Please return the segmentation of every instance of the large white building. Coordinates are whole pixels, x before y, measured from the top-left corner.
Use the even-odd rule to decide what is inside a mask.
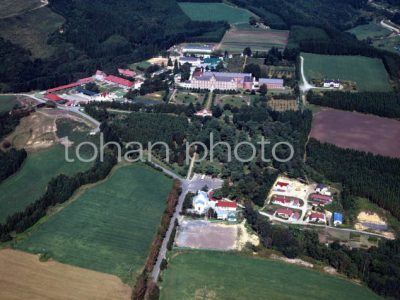
[[[219,90],[235,90],[242,89],[251,90],[253,87],[253,77],[251,73],[239,73],[217,72],[205,72],[192,77],[191,84],[192,88],[196,89]]]

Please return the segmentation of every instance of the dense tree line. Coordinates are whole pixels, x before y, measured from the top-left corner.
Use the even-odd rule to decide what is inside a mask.
[[[310,90],[306,99],[313,104],[351,111],[356,111],[364,113],[368,113],[384,117],[393,118],[400,118],[400,96],[396,93],[391,92],[387,93],[383,92],[361,92],[357,93],[345,92],[337,92],[331,91],[320,93],[316,93]]]
[[[398,299],[400,298],[400,240],[383,240],[379,243],[379,247],[373,247],[369,249],[351,249],[344,245],[335,242],[327,246],[319,242],[318,232],[306,229],[302,230],[296,227],[285,227],[277,225],[272,225],[265,217],[260,215],[252,206],[248,201],[245,205],[244,215],[250,226],[258,233],[261,242],[264,247],[280,251],[289,258],[307,256],[331,266],[341,273],[349,277],[363,280],[372,290],[381,295]]]
[[[0,139],[4,138],[6,136],[12,132],[13,132],[16,127],[18,126],[20,121],[23,116],[26,116],[23,114],[13,114],[12,111],[10,112],[4,112],[0,113]]]
[[[12,149],[6,152],[0,150],[0,163],[1,167],[0,172],[0,182],[4,180],[16,172],[21,166],[25,160],[27,156],[27,154],[25,150],[24,149],[20,150]]]
[[[400,193],[400,159],[395,159],[348,149],[342,149],[330,144],[323,144],[312,138],[307,145],[307,162],[311,167],[331,181],[343,183],[348,189],[350,194],[367,198],[381,207],[387,210],[397,218],[400,218],[400,204],[398,200]]]
[[[47,209],[52,206],[62,203],[68,200],[79,187],[86,184],[94,183],[105,178],[117,162],[116,154],[111,151],[106,151],[103,162],[97,161],[92,168],[85,172],[81,172],[71,177],[61,174],[51,180],[48,184],[46,191],[43,196],[27,207],[24,211],[16,213],[13,215],[9,216],[4,224],[0,224],[0,241],[6,241],[11,239],[11,232],[21,233],[36,223],[41,218],[46,215]]]

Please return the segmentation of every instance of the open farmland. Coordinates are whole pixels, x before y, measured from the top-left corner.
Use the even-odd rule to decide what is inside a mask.
[[[311,137],[323,142],[330,143],[342,148],[348,148],[391,157],[400,157],[400,122],[395,120],[355,112],[351,112],[331,109],[324,109],[314,115]]]
[[[0,223],[4,222],[9,215],[22,211],[30,204],[40,198],[45,192],[48,182],[54,177],[60,174],[72,175],[90,168],[93,164],[89,163],[82,163],[77,161],[73,163],[69,163],[65,161],[64,147],[60,145],[56,145],[49,149],[34,153],[29,154],[21,169],[15,174],[4,181],[0,185]]]
[[[297,299],[330,299],[334,298],[341,299],[381,299],[366,288],[340,278],[276,261],[249,257],[226,253],[205,251],[173,252],[168,267],[163,276],[160,300],[182,300],[215,299],[223,300],[256,299],[292,300]]]
[[[111,275],[97,272],[63,264],[52,261],[46,262],[40,262],[38,256],[18,251],[8,249],[0,250],[0,299],[15,300],[27,299],[34,300],[51,300],[60,299],[77,300],[95,299],[100,300],[125,300],[130,299],[131,290],[129,286],[124,284],[118,277]]]
[[[184,2],[180,2],[179,5],[186,15],[194,21],[225,21],[231,24],[240,23],[248,23],[250,17],[255,16],[247,10],[237,7],[232,6],[224,3],[206,3]]]
[[[0,113],[10,111],[18,102],[16,97],[14,96],[9,96],[4,95],[0,96]]]
[[[19,45],[24,48],[30,50],[35,58],[44,58],[49,56],[54,52],[54,48],[46,43],[50,34],[59,29],[65,21],[63,17],[55,13],[47,7],[43,7],[43,8],[32,10],[21,15],[12,17],[5,19],[0,19],[0,37],[7,39],[14,43]],[[16,1],[23,3],[24,1]]]
[[[358,56],[343,56],[323,55],[307,53],[302,53],[304,60],[304,69],[306,78],[310,81],[314,79],[336,79],[356,82],[359,91],[383,92],[392,90],[387,72],[381,59]]]
[[[143,267],[166,205],[167,198],[172,186],[172,180],[161,173],[147,166],[140,164],[134,164],[115,168],[110,176],[105,180],[89,188],[81,193],[67,206],[33,231],[31,235],[16,245],[18,249],[34,253],[45,253],[60,262],[98,271],[116,275],[128,282],[134,278]]]
[[[289,31],[281,30],[264,29],[254,28],[250,26],[234,26],[231,30],[227,31],[222,40],[219,46],[219,49],[233,53],[242,53],[244,48],[249,47],[251,48],[253,52],[258,51],[268,51],[270,48],[275,47],[282,49],[285,48],[288,42],[289,35]]]

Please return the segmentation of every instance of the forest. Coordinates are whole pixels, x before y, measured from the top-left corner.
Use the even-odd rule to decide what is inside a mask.
[[[1,182],[7,178],[15,173],[21,166],[25,160],[27,156],[27,152],[23,149],[21,150],[11,149],[7,151],[4,151],[0,150],[0,182]]]
[[[338,272],[344,274],[352,279],[360,279],[374,291],[383,296],[400,299],[400,282],[399,278],[400,266],[400,240],[382,240],[378,247],[373,247],[369,249],[351,249],[344,245],[341,245],[337,242],[331,243],[328,247],[320,243],[317,232],[312,230],[302,230],[297,227],[287,227],[276,225],[272,225],[265,217],[260,215],[248,201],[245,205],[244,215],[248,223],[259,235],[263,247],[280,251],[289,258],[303,257],[306,256],[329,265],[336,269]],[[257,251],[260,249],[251,249]]]
[[[310,90],[307,95],[307,99],[310,103],[321,106],[325,106],[344,110],[361,112],[390,118],[400,118],[400,97],[398,94],[390,92],[389,93],[381,92],[361,92],[357,93],[345,92],[334,92],[330,91],[321,93],[316,93]]]
[[[135,0],[105,1],[100,0],[88,1],[73,1],[55,0],[50,2],[49,8],[65,18],[66,22],[63,26],[63,31],[56,31],[48,39],[48,44],[56,48],[54,55],[45,59],[32,59],[29,51],[0,38],[0,56],[8,58],[0,62],[0,74],[2,81],[0,92],[12,91],[17,92],[46,88],[68,83],[74,80],[91,75],[99,68],[110,74],[116,73],[116,67],[125,67],[129,64],[146,59],[157,53],[189,38],[193,40],[202,39],[203,35],[218,42],[229,25],[224,22],[193,22],[183,13],[175,1],[148,0],[144,2]]]
[[[356,196],[364,197],[375,203],[379,206],[387,210],[394,216],[399,219],[400,217],[400,204],[398,200],[400,193],[400,159],[395,159],[349,149],[342,149],[330,144],[324,144],[314,139],[311,139],[307,145],[307,164],[331,181],[335,182],[339,182],[346,186],[350,194]]]

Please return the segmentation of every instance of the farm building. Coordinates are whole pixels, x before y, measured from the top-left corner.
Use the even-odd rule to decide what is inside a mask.
[[[193,76],[191,83],[192,83],[192,88],[199,89],[216,90],[214,89],[223,90],[231,90],[246,89],[251,90],[253,86],[253,78],[251,73],[239,73],[217,72],[205,72],[198,76]]]
[[[276,210],[275,213],[276,216],[286,219],[289,219],[293,214],[294,213],[292,209],[286,208],[280,208]]]
[[[209,110],[205,108],[201,110],[194,114],[197,116],[202,117],[212,117],[212,112]]]
[[[316,212],[312,212],[309,217],[309,222],[324,223],[326,223],[326,215],[324,213]]]
[[[322,184],[318,184],[315,190],[316,192],[317,193],[322,195],[331,196],[331,192],[329,190],[328,186],[324,184],[320,183]]]
[[[121,87],[125,88],[129,88],[133,87],[134,83],[126,79],[112,75],[109,75],[105,77],[104,80],[105,81],[111,84],[116,84]]]
[[[184,53],[203,54],[212,54],[214,50],[214,47],[210,45],[197,46],[195,45],[187,45],[182,48],[182,52]]]
[[[57,102],[60,101],[65,100],[56,94],[50,93],[48,93],[47,95],[46,93],[46,98],[49,100]]]
[[[134,78],[136,76],[136,72],[133,71],[129,69],[120,69],[119,67],[118,72],[119,74],[123,76],[128,77]]]
[[[333,221],[335,226],[342,225],[343,223],[343,214],[341,213],[335,212],[333,216]]]
[[[267,87],[267,89],[284,89],[284,83],[283,79],[262,78],[260,78],[258,82],[258,86],[261,87],[262,85],[266,85]]]
[[[338,80],[325,80],[323,84],[323,87],[328,88],[339,88],[340,86],[340,81]]]

